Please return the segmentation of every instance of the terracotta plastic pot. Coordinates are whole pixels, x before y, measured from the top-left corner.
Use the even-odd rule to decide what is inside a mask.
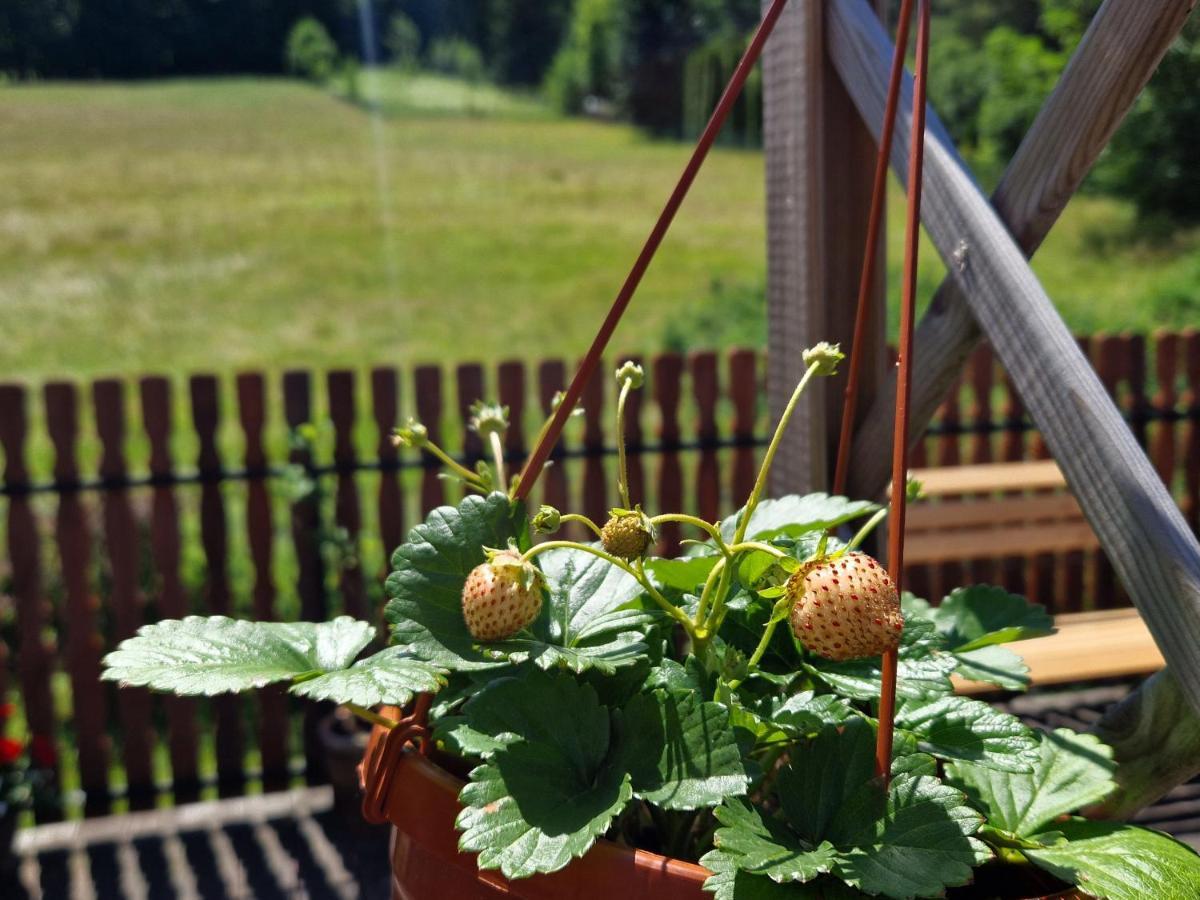
[[[461,808],[457,798],[464,781],[418,751],[414,744],[427,751],[427,735],[418,715],[401,720],[399,709],[383,709],[383,714],[402,723],[392,730],[375,727],[358,773],[364,793],[363,817],[372,822],[389,822],[393,827],[391,850],[393,900],[430,900],[437,897],[459,900],[590,900],[613,897],[629,900],[711,900],[712,895],[701,890],[709,873],[704,867],[641,850],[635,850],[600,839],[588,853],[558,872],[510,882],[496,871],[477,869],[475,854],[459,852],[455,819]],[[1074,900],[1085,896],[1072,890],[1040,896],[1040,900]]]
[[[359,773],[365,794],[363,814],[370,821],[386,820],[394,826],[392,841],[393,900],[427,900],[444,897],[459,900],[493,900],[500,897],[524,900],[588,900],[599,897],[618,897],[622,900],[704,900],[712,897],[701,889],[710,872],[700,866],[599,840],[589,853],[557,872],[511,882],[494,870],[478,870],[475,854],[460,853],[454,821],[461,808],[457,798],[464,782],[410,747],[413,740],[423,738],[422,730],[404,725],[390,732],[378,726],[373,732]],[[384,711],[385,715],[399,719],[397,710]]]

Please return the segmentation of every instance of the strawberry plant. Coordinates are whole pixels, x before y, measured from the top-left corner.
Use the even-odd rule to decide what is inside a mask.
[[[182,694],[219,694],[283,681],[296,695],[338,702],[385,728],[393,723],[371,708],[433,694],[429,725],[435,747],[470,764],[457,821],[460,848],[512,880],[562,869],[602,838],[697,862],[712,871],[705,887],[721,900],[873,896],[933,898],[974,882],[977,890],[1015,874],[1042,893],[1067,884],[1109,900],[1200,897],[1200,856],[1166,835],[1132,825],[1087,820],[1078,813],[1115,790],[1113,753],[1094,736],[1032,730],[1013,716],[954,692],[953,675],[1016,691],[1028,686],[1028,669],[1007,645],[1053,631],[1045,610],[992,585],[958,588],[936,605],[897,591],[881,565],[859,549],[885,514],[872,502],[822,494],[764,499],[767,473],[800,393],[841,359],[835,347],[821,345],[805,353],[808,368],[779,424],[749,498],[730,517],[712,523],[682,512],[646,513],[628,491],[623,443],[618,453],[619,506],[605,524],[545,506],[532,514],[518,501],[503,464],[504,409],[480,405],[473,421],[495,461],[470,470],[430,443],[426,429],[412,422],[396,438],[442,458],[468,494],[457,506],[435,509],[395,551],[387,583],[390,647],[360,659],[376,630],[346,617],[323,623],[255,623],[210,616],[149,625],[107,657],[105,678]],[[899,655],[891,770],[876,773],[882,652]],[[652,555],[658,529],[671,522],[695,532],[677,559]],[[629,364],[619,369],[618,419],[643,373]],[[570,522],[594,539],[544,538]]]

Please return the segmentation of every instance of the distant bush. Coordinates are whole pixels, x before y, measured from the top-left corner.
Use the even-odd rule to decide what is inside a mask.
[[[419,61],[421,34],[412,19],[400,12],[391,17],[384,43],[393,64],[405,69],[415,69]]]
[[[471,82],[477,82],[483,78],[485,71],[483,59],[477,47],[464,39],[458,38],[448,38],[435,41],[429,48],[428,65],[435,71]]]
[[[611,104],[618,99],[620,88],[620,58],[619,5],[617,0],[578,0],[567,35],[548,72],[543,87],[552,104],[563,112],[575,114],[583,111],[588,98],[595,98]]]
[[[337,47],[324,26],[315,18],[305,17],[295,23],[288,34],[285,47],[285,64],[288,72],[305,79],[319,83],[326,83],[338,69],[339,55]]]
[[[485,3],[474,4],[486,9],[487,36],[484,46],[490,71],[499,83],[535,86],[541,83],[566,33],[572,12],[573,0],[489,0]]]

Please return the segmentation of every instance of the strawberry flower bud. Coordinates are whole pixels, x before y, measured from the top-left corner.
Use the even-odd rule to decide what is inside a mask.
[[[802,357],[806,367],[817,365],[816,374],[826,376],[835,374],[838,363],[844,358],[839,345],[826,342],[821,342],[803,351]]]

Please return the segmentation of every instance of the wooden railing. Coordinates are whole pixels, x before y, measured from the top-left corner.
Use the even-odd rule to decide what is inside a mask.
[[[481,453],[477,438],[464,429],[468,405],[478,397],[496,398],[511,407],[510,456],[521,458],[569,368],[555,359],[537,364],[429,366],[283,375],[278,386],[266,376],[106,379],[89,384],[0,385],[0,442],[5,456],[0,591],[12,601],[1,609],[0,689],[16,703],[28,733],[52,737],[59,749],[65,812],[98,815],[116,808],[150,808],[165,795],[180,803],[210,792],[229,795],[321,778],[311,715],[303,717],[279,691],[207,702],[120,691],[98,680],[100,657],[144,622],[195,613],[317,620],[339,612],[379,619],[387,554],[426,510],[460,495],[425,459],[393,448],[388,435],[411,414],[423,420],[433,437],[471,461]],[[648,386],[632,397],[626,414],[632,490],[650,509],[685,508],[713,520],[749,491],[769,428],[761,391],[765,362],[756,350],[663,354],[644,361]],[[1195,530],[1200,512],[1200,332],[1153,336],[1098,336],[1080,341]],[[931,466],[1045,458],[1046,449],[989,351],[982,346],[943,405],[913,464]],[[1058,610],[1100,609],[1127,604],[1101,554],[1093,552],[1085,582],[1062,573],[1078,571],[1079,559],[1029,550],[994,561],[948,561],[914,567],[913,578],[933,599],[968,576],[992,579]],[[611,367],[604,367],[585,393],[583,417],[570,426],[535,499],[601,517],[615,500]],[[660,552],[673,552],[681,535],[667,530]]]

